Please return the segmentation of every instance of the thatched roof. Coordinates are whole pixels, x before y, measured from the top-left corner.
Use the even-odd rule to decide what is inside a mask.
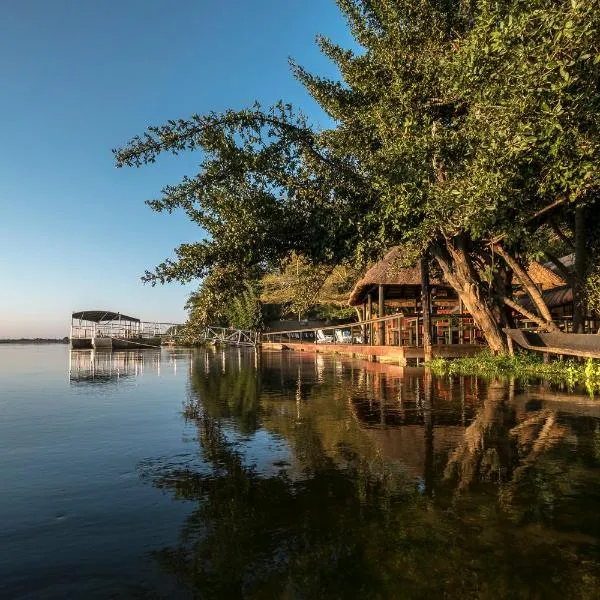
[[[421,272],[420,265],[416,265],[411,267],[402,267],[402,247],[395,247],[387,253],[384,258],[371,267],[361,279],[356,284],[349,298],[349,305],[354,306],[361,304],[364,300],[364,296],[368,290],[374,286],[381,285],[410,288],[420,288],[421,282]],[[449,285],[434,275],[429,277],[431,286],[441,286],[449,289]]]
[[[397,289],[396,296],[401,296],[406,293],[410,296],[414,296],[421,284],[421,272],[420,265],[409,267],[402,267],[402,247],[398,246],[391,249],[381,260],[371,267],[355,286],[348,301],[349,305],[356,306],[363,303],[367,292],[375,286],[381,285],[392,286]],[[540,286],[543,291],[565,286],[566,282],[560,275],[547,267],[537,262],[531,262],[527,270],[534,282]],[[439,288],[451,289],[450,285],[443,280],[431,273],[430,278],[430,284]]]
[[[563,277],[546,266],[534,261],[530,263],[527,269],[528,274],[537,285],[541,286],[542,290],[547,290],[565,286],[567,282],[565,281]]]
[[[561,306],[573,304],[573,293],[571,287],[566,286],[545,290],[542,294],[542,298],[550,310],[551,309]],[[529,296],[523,296],[516,299],[519,304],[530,311],[535,311],[535,308]]]

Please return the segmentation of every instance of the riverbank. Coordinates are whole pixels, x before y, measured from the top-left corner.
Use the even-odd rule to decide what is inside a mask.
[[[69,337],[65,337],[63,338],[14,338],[0,339],[0,344],[69,344]]]
[[[600,394],[600,360],[577,361],[573,359],[565,360],[555,360],[545,363],[541,355],[529,352],[521,352],[511,356],[503,355],[497,356],[486,350],[473,357],[467,357],[450,360],[442,358],[435,358],[427,365],[435,375],[469,375],[489,378],[494,377],[512,377],[522,379],[542,379],[557,383],[564,383],[570,387],[580,384],[584,384],[591,394]]]

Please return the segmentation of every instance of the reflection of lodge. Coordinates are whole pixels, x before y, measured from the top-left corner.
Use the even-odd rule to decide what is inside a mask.
[[[430,490],[435,472],[439,480],[449,455],[463,442],[466,429],[475,417],[480,404],[478,382],[473,378],[460,378],[455,381],[444,379],[433,379],[422,370],[378,363],[336,358],[321,354],[272,352],[261,354],[261,377],[263,392],[279,390],[279,395],[296,401],[294,408],[281,405],[275,412],[267,410],[264,417],[274,428],[275,419],[289,410],[296,414],[297,422],[318,418],[314,412],[320,404],[325,411],[334,410],[332,405],[349,406],[355,426],[344,425],[345,411],[340,412],[338,424],[323,418],[319,427],[324,445],[331,457],[336,457],[343,448],[353,445],[361,438],[367,440],[378,455],[401,466],[409,475],[422,481],[426,489]]]
[[[351,410],[358,424],[382,455],[388,459],[402,464],[412,476],[422,478],[427,483],[434,477],[435,464],[440,464],[442,470],[448,455],[463,441],[466,428],[476,415],[479,402],[477,383],[473,378],[460,378],[456,386],[450,380],[433,379],[429,373],[422,374],[401,380],[387,376],[380,372],[368,375],[363,394],[355,394],[350,399]]]
[[[71,350],[70,355],[70,364],[69,377],[71,382],[94,382],[98,383],[116,381],[122,378],[131,378],[139,376],[146,372],[160,373],[161,363],[161,356],[160,351],[150,352],[131,351],[115,352],[107,351]]]

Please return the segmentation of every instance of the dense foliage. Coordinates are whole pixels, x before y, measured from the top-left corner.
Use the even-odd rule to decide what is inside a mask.
[[[339,68],[341,80],[323,79],[292,63],[294,73],[336,124],[325,131],[315,131],[303,115],[282,102],[267,111],[261,107],[193,117],[152,128],[115,153],[118,166],[152,163],[161,152],[201,151],[201,172],[163,190],[162,198],[148,202],[155,211],[182,209],[209,235],[203,241],[178,247],[176,260],[169,259],[144,276],[147,281],[190,280],[228,270],[247,275],[257,269],[269,272],[295,251],[317,266],[369,260],[399,242],[415,257],[429,250],[481,328],[495,353],[507,349],[500,327],[509,323],[513,281],[530,295],[536,312],[524,315],[551,329],[553,325],[548,309],[524,268],[532,256],[554,251],[569,239],[576,255],[573,277],[577,322],[585,310],[586,279],[595,272],[598,251],[588,242],[599,237],[595,207],[600,187],[600,95],[600,0],[531,0],[428,2],[417,0],[337,0],[361,51],[349,51],[324,38],[317,39],[321,49]]]

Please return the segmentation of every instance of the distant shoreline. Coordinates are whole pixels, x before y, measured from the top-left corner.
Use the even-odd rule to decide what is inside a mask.
[[[17,338],[19,339],[14,338],[0,339],[0,344],[54,344],[52,343],[69,344],[69,340],[68,336],[63,338]]]

